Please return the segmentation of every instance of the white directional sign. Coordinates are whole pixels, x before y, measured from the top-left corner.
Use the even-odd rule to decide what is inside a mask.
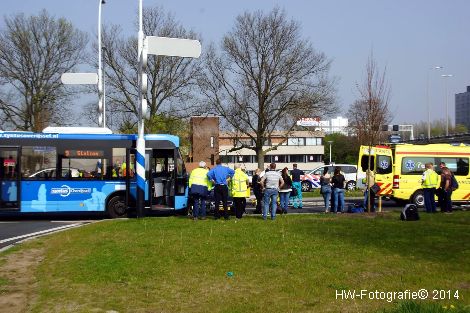
[[[201,53],[201,45],[198,40],[182,39],[176,38],[160,37],[152,36],[148,36],[144,39],[147,41],[148,54],[168,56],[198,58]]]
[[[61,80],[63,84],[97,84],[98,82],[98,74],[96,73],[65,73],[61,75]]]

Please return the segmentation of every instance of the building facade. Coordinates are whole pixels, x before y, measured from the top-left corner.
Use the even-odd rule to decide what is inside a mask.
[[[320,118],[303,118],[296,122],[298,126],[300,126],[312,128],[316,130],[320,130],[328,134],[336,133],[340,133],[344,135],[349,135],[348,118],[338,117],[330,120],[320,120]]]
[[[191,151],[189,157],[188,163],[193,163],[197,164],[202,161],[209,165],[214,165],[219,153],[219,117],[215,116],[201,117],[203,116],[193,116],[190,120],[190,133]],[[190,164],[189,168],[194,168],[194,166]]]
[[[466,126],[470,131],[470,86],[467,86],[467,91],[462,93],[459,93],[455,95],[455,123],[456,125],[460,124]]]
[[[277,168],[281,169],[284,167],[292,168],[292,163],[297,163],[300,169],[307,170],[311,170],[323,164],[324,147],[323,143],[324,133],[321,131],[293,131],[286,141],[281,131],[276,133],[264,143],[263,151],[277,146],[277,148],[266,153],[264,160],[264,164],[277,163]],[[244,145],[253,146],[251,139],[246,136],[241,136],[226,132],[220,134],[220,138],[219,147],[220,147],[219,156],[223,163],[230,165],[241,164],[248,170],[255,170],[258,166],[258,160],[255,151],[247,148],[231,151],[234,148],[241,147],[242,142]]]
[[[248,136],[231,132],[219,132],[219,117],[213,116],[208,117],[192,117],[190,121],[191,135],[191,152],[187,161],[187,167],[190,169],[197,167],[198,162],[205,161],[209,166],[213,166],[216,159],[220,158],[223,164],[227,165],[233,168],[234,164],[241,164],[249,171],[255,170],[258,166],[258,160],[254,150],[246,148],[237,149],[243,145],[248,146],[253,146],[253,143]],[[292,168],[292,163],[297,163],[300,169],[305,170],[312,170],[319,166],[323,165],[324,149],[324,144],[323,140],[325,135],[324,131],[320,130],[314,130],[310,131],[292,131],[287,141],[285,138],[285,133],[279,131],[274,133],[264,144],[263,150],[267,150],[276,147],[276,148],[266,153],[264,160],[264,164],[275,163],[279,169],[285,167]]]

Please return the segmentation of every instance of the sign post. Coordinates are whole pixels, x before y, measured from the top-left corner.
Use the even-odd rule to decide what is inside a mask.
[[[138,130],[136,161],[137,183],[137,217],[145,217],[145,150],[144,127],[145,119],[148,115],[146,95],[147,97],[147,74],[145,73],[147,68],[147,54],[155,55],[185,57],[198,58],[201,53],[201,45],[199,41],[195,40],[173,38],[149,36],[145,38],[143,31],[142,8],[142,0],[139,0],[139,20],[138,43],[138,52],[139,72],[138,76],[139,84],[139,88],[138,103],[139,107]]]

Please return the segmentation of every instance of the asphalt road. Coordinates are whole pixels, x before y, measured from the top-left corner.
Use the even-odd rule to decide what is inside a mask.
[[[20,219],[14,220],[0,220],[0,250],[26,239],[32,237],[38,236],[57,231],[79,226],[89,222],[85,221],[66,221],[38,220],[24,220]]]

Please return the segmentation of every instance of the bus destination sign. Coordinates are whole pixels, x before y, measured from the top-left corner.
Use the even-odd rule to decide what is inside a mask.
[[[93,157],[91,158],[98,157],[103,157],[104,155],[104,151],[102,150],[65,150],[64,154],[66,158],[67,157],[82,157],[80,158],[87,157]]]

